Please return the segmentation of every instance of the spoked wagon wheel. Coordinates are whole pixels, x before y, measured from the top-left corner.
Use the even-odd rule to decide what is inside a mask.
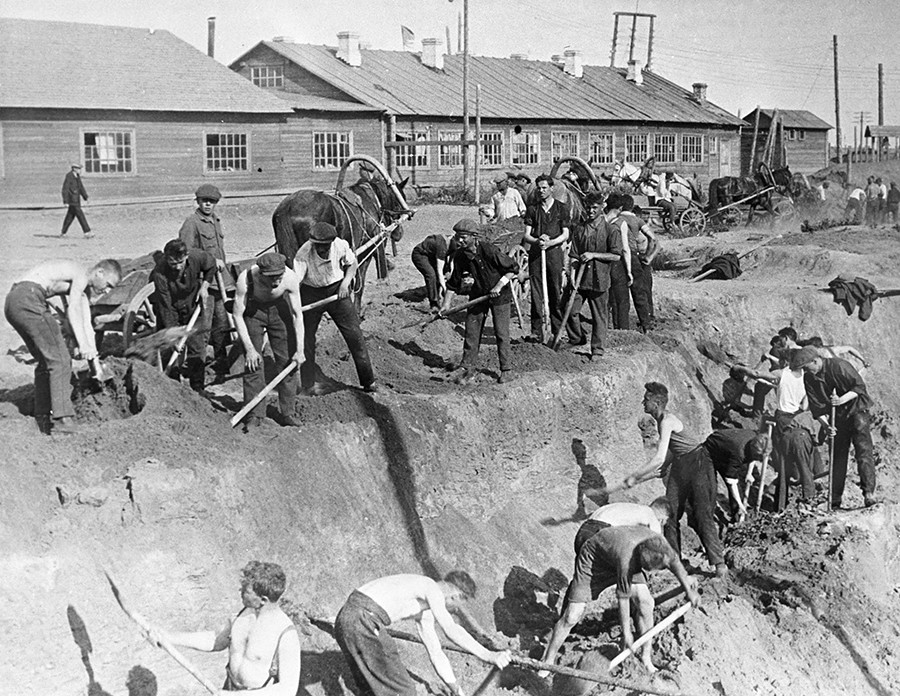
[[[707,223],[707,218],[705,213],[698,208],[691,207],[685,209],[681,214],[678,221],[678,225],[682,237],[699,236],[705,231]]]
[[[729,208],[720,212],[719,219],[723,225],[730,228],[739,226],[746,222],[746,219],[741,209],[736,206],[735,207]]]
[[[795,220],[797,214],[795,207],[791,201],[786,199],[783,199],[776,204],[773,209],[774,218],[776,222],[791,222]]]
[[[130,300],[123,322],[123,340],[125,349],[141,338],[151,335],[157,331],[157,320],[151,303],[149,299],[155,288],[154,283],[148,283]]]

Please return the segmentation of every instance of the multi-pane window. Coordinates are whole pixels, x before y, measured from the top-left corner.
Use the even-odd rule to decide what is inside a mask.
[[[676,138],[674,134],[657,133],[653,135],[653,156],[658,164],[667,164],[676,162],[675,142]]]
[[[82,133],[84,168],[86,173],[117,174],[130,174],[134,171],[133,131],[93,131]]]
[[[681,134],[681,161],[685,163],[702,163],[703,159],[703,135],[693,135]]]
[[[482,164],[487,167],[495,167],[502,166],[503,162],[503,139],[501,131],[481,131],[482,145],[481,144],[482,159]]]
[[[578,132],[565,132],[555,131],[551,133],[551,153],[553,162],[563,157],[578,156]]]
[[[625,145],[625,157],[626,161],[634,163],[643,163],[647,158],[647,136],[644,134],[627,134]]]
[[[410,168],[427,168],[429,165],[429,148],[426,146],[419,147],[411,146],[402,146],[396,148],[395,162],[397,167]],[[428,140],[428,133],[419,133],[413,134],[408,132],[406,133],[396,133],[395,140],[401,142],[413,142],[417,140]]]
[[[593,163],[608,164],[613,162],[614,156],[614,134],[610,133],[590,133],[590,147],[589,158]]]
[[[352,154],[352,132],[313,132],[313,169],[338,169]]]
[[[252,83],[257,86],[262,87],[283,87],[284,83],[283,65],[264,65],[262,66],[252,66],[250,69]]]
[[[438,164],[440,168],[451,167],[458,167],[462,165],[462,146],[459,144],[453,145],[439,145],[439,159]],[[462,132],[443,131],[439,131],[438,135],[438,139],[442,141],[454,141],[458,143],[462,137]]]
[[[205,137],[206,171],[214,172],[248,171],[248,136],[244,133],[207,133]]]
[[[540,141],[540,133],[536,131],[532,132],[522,131],[511,135],[511,164],[516,165],[533,165],[539,163]]]
[[[710,136],[709,141],[709,153],[711,156],[718,155],[719,140],[718,136]]]

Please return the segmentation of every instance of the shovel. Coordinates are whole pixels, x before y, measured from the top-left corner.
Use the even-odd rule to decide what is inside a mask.
[[[832,430],[835,424],[836,414],[836,407],[832,405],[830,414],[828,440],[828,487],[827,510],[831,512],[832,506],[833,484],[834,437]],[[836,390],[833,390],[833,396],[836,396]]]
[[[477,305],[489,299],[489,294],[466,302],[451,308],[443,312],[438,313],[424,321],[410,323],[399,328],[406,329],[418,327],[423,330],[430,324],[434,322],[447,317],[448,315],[453,314]]]
[[[551,335],[550,306],[549,307],[548,287],[546,261],[546,250],[541,248],[541,277],[542,299],[542,332],[545,339]]]
[[[755,509],[760,510],[765,484],[764,478],[767,465],[768,465],[771,454],[771,443],[773,428],[773,423],[769,422],[767,432],[770,444],[769,451],[764,456],[761,464],[760,473],[760,480]]]
[[[186,334],[180,338],[164,370],[164,374],[168,375],[181,353],[184,349],[189,336],[192,332],[201,312],[202,306],[198,296],[197,304],[186,326]]]
[[[297,362],[292,360],[283,370],[252,399],[239,411],[231,418],[230,425],[234,427],[258,404],[275,388],[297,368]]]
[[[566,324],[572,311],[576,299],[577,293],[581,283],[587,267],[587,263],[582,263],[577,272],[573,287],[570,290],[570,296],[565,309],[559,329],[556,335],[553,339],[551,346],[552,350],[558,350]]]

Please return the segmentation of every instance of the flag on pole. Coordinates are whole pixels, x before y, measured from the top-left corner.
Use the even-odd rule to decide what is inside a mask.
[[[412,30],[405,26],[401,25],[401,30],[403,46],[403,51],[415,51],[415,35]]]

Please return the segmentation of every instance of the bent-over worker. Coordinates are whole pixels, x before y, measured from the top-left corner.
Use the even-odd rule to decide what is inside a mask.
[[[636,526],[646,527],[660,535],[670,514],[668,502],[665,497],[659,497],[649,505],[626,502],[609,503],[596,509],[581,526],[576,534],[574,545],[576,558],[584,543],[598,531],[607,527]]]
[[[415,247],[411,253],[411,259],[414,266],[424,277],[426,288],[426,295],[431,309],[438,309],[446,292],[445,267],[448,259],[453,253],[451,246],[442,234],[432,234],[427,237]]]

